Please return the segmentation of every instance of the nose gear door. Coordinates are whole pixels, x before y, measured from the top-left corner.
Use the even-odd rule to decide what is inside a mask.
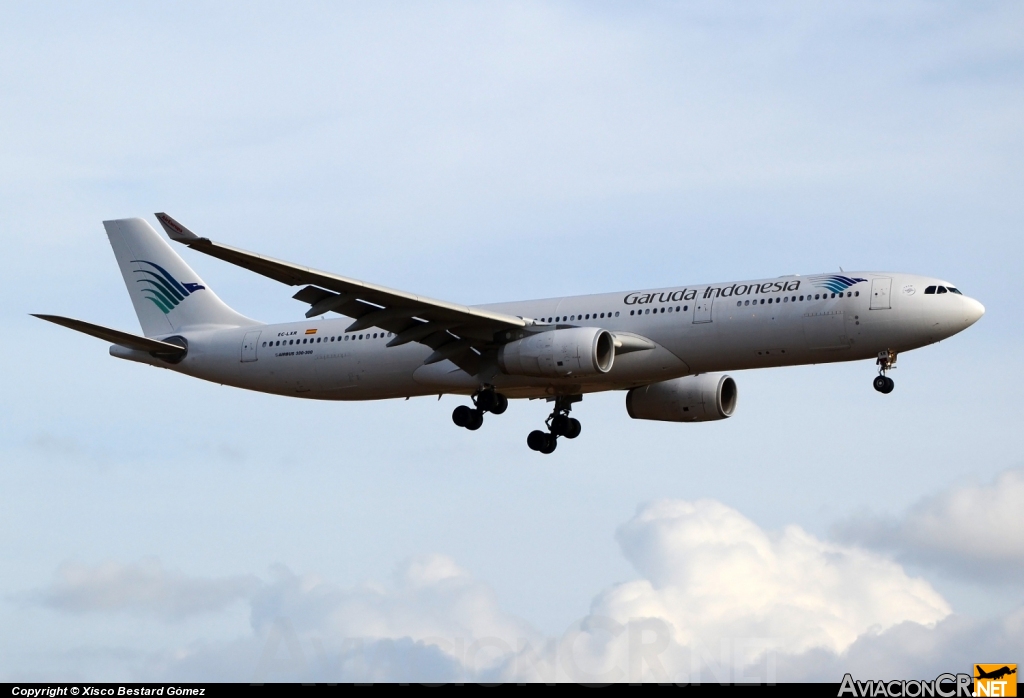
[[[871,292],[870,309],[891,309],[890,299],[890,295],[892,279],[887,277],[872,279]]]
[[[254,331],[252,332],[247,332],[244,336],[241,349],[241,362],[253,362],[257,361],[257,351],[258,341],[261,331]]]

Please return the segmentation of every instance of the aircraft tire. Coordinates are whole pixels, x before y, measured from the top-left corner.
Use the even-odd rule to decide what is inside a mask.
[[[886,384],[884,390],[882,391],[885,395],[891,393],[894,389],[895,385],[893,379],[889,378],[890,377],[885,377]]]
[[[465,427],[469,424],[470,418],[471,408],[465,405],[460,405],[455,408],[452,414],[452,419],[455,424],[460,427]]]
[[[508,409],[508,398],[500,393],[495,393],[494,405],[489,409],[493,414],[498,415],[502,414]]]
[[[544,434],[544,445],[538,450],[544,454],[551,454],[557,448],[557,437],[552,434]]]
[[[477,430],[483,425],[483,412],[478,409],[473,410],[469,410],[469,418],[467,423],[465,426],[468,430],[473,431]]]
[[[887,381],[887,377],[880,375],[873,380],[873,386],[875,390],[881,393],[886,393]]]
[[[492,390],[485,390],[476,395],[476,405],[479,410],[486,411],[492,411],[496,401],[496,393]]]
[[[574,439],[580,435],[582,428],[581,423],[576,418],[569,418],[568,421],[565,433],[566,438]]]
[[[556,436],[566,435],[569,427],[570,421],[568,417],[562,414],[558,414],[552,418],[550,429],[552,434]]]
[[[529,449],[536,451],[541,451],[545,444],[548,434],[539,430],[534,430],[528,435],[527,442]]]

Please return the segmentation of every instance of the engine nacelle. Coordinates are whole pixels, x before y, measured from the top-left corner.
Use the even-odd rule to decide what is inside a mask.
[[[630,390],[626,397],[626,405],[629,416],[634,419],[685,422],[713,421],[730,417],[734,412],[738,395],[736,383],[730,376],[721,374],[701,374],[659,382]]]
[[[506,344],[498,351],[498,362],[501,370],[508,374],[538,377],[590,376],[604,374],[610,371],[614,362],[615,352],[614,338],[609,331],[598,328],[580,327],[541,332]]]

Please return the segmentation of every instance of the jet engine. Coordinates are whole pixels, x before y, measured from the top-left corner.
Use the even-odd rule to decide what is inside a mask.
[[[723,374],[700,374],[655,383],[630,390],[626,397],[626,405],[629,416],[634,419],[682,422],[697,422],[724,419],[731,416],[735,410],[737,399],[737,387],[733,378]]]
[[[508,343],[499,350],[498,361],[501,370],[508,374],[538,377],[590,376],[604,374],[611,370],[615,356],[614,338],[610,332],[599,328],[581,327],[546,331]]]

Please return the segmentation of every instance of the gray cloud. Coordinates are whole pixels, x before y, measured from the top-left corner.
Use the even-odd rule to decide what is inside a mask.
[[[74,613],[111,612],[152,615],[178,621],[188,616],[221,611],[235,602],[248,599],[259,586],[259,580],[251,574],[207,579],[192,577],[164,568],[155,558],[140,562],[124,564],[111,561],[92,566],[79,563],[66,563],[60,566],[52,583],[44,589],[22,596],[23,600],[56,610]]]
[[[840,540],[894,553],[902,560],[932,566],[952,575],[980,581],[1019,584],[1024,577],[1024,478],[1024,468],[1006,470],[989,484],[954,487],[917,503],[904,514],[896,517],[860,516],[845,521],[835,527],[834,534]]]

